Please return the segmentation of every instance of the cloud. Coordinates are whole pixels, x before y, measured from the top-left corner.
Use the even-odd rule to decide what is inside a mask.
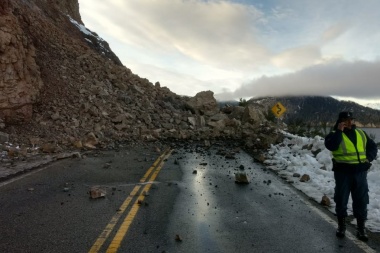
[[[231,85],[230,81],[223,80],[217,79],[207,80],[203,80],[192,75],[175,72],[167,69],[145,64],[131,63],[129,65],[132,71],[137,73],[144,72],[144,77],[148,79],[152,83],[159,81],[162,87],[167,87],[173,92],[179,95],[193,96],[201,91],[210,90],[214,91],[218,89],[223,89],[229,91],[231,90],[227,88]],[[175,86],[168,86],[168,83],[175,83]],[[239,80],[240,83],[243,80]],[[159,77],[159,79],[156,78]]]
[[[297,96],[310,95],[329,96],[331,95],[343,97],[351,97],[371,99],[380,99],[378,80],[380,80],[380,61],[374,62],[359,61],[353,62],[336,61],[328,63],[321,64],[306,68],[296,72],[279,76],[267,77],[265,76],[243,85],[232,93],[220,93],[216,95],[221,100],[243,97],[282,96]]]
[[[291,70],[295,70],[310,66],[315,64],[321,60],[321,55],[320,48],[315,46],[306,46],[297,48],[290,49],[279,54],[272,58],[272,61],[274,66]]]
[[[193,95],[199,91],[210,90],[230,98],[271,95],[315,95],[358,96],[364,98],[375,97],[377,92],[374,82],[378,78],[376,68],[380,59],[380,21],[378,17],[379,1],[372,1],[361,2],[350,0],[343,6],[341,2],[332,0],[316,1],[291,0],[287,1],[209,0],[162,0],[158,1],[144,0],[79,0],[81,14],[85,25],[109,42],[111,47],[125,65],[138,75],[160,83],[178,94],[185,95]]]
[[[108,36],[116,38],[134,48],[144,48],[147,53],[156,54],[164,51],[168,54],[181,54],[202,64],[209,64],[219,68],[230,69],[252,68],[263,63],[268,63],[270,52],[259,40],[259,36],[255,26],[263,17],[263,13],[254,7],[226,1],[164,0],[157,1],[141,0],[118,1],[114,0],[106,4],[101,4],[97,9],[93,8],[90,12],[84,13],[92,18],[92,22],[96,22]],[[103,13],[103,18],[98,22],[95,17],[99,17]],[[82,0],[84,6],[89,2]]]
[[[349,29],[349,25],[345,23],[338,23],[332,25],[325,30],[322,35],[322,42],[324,43],[329,42],[335,39],[341,35]]]

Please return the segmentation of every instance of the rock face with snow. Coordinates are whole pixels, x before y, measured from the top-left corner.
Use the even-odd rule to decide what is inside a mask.
[[[84,27],[79,12],[78,0],[61,1],[43,0],[24,1],[20,0],[1,0],[0,5],[0,60],[0,129],[10,142],[24,147],[39,146],[54,152],[64,149],[77,148],[93,148],[111,145],[116,141],[125,141],[138,140],[153,141],[162,139],[191,140],[207,140],[215,138],[243,139],[252,150],[265,148],[279,140],[272,123],[267,121],[259,107],[239,107],[228,110],[220,110],[211,91],[204,91],[191,98],[178,96],[159,83],[153,84],[148,80],[132,73],[127,67],[123,66],[106,42]]]

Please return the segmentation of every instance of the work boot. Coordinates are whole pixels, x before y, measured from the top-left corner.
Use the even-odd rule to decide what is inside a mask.
[[[345,217],[341,218],[338,218],[338,227],[336,231],[336,236],[340,238],[346,237],[345,236],[346,226],[346,222]]]
[[[367,240],[368,242],[368,237],[365,226],[365,220],[357,220],[357,237],[358,239],[366,242]]]

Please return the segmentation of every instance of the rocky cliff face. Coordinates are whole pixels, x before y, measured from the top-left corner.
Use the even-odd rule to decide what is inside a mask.
[[[56,6],[56,10],[57,9],[63,13],[68,15],[81,24],[83,24],[82,20],[81,19],[79,5],[78,0],[64,0],[66,1],[58,0],[53,1],[45,0],[39,0],[42,2],[51,2]]]
[[[237,108],[220,111],[211,91],[203,92],[192,98],[178,96],[165,87],[161,87],[159,83],[153,84],[148,80],[132,73],[127,67],[123,66],[106,42],[84,27],[80,17],[77,0],[1,0],[0,5],[0,126],[1,135],[0,139],[9,141],[23,147],[43,147],[42,151],[51,152],[73,148],[92,148],[111,145],[117,141],[172,139],[188,139],[197,140],[217,138],[243,138],[253,148],[262,148],[268,146],[275,139],[264,136],[273,133],[274,129],[258,108]]]
[[[36,51],[31,39],[25,34],[17,17],[13,15],[11,6],[9,1],[5,0],[0,3],[1,16],[0,17],[0,74],[0,117],[7,123],[17,123],[30,120],[32,116],[32,104],[36,102],[40,89],[42,88],[43,82],[40,76],[40,69],[36,62]]]

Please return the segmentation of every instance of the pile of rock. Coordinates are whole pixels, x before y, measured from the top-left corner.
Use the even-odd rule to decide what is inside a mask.
[[[158,82],[154,84],[149,81],[134,74],[120,62],[110,49],[93,45],[98,36],[89,31],[84,34],[82,29],[78,29],[78,25],[82,24],[77,6],[77,0],[71,0],[62,5],[49,1],[36,0],[28,3],[20,0],[5,0],[0,3],[0,49],[1,53],[0,77],[0,138],[23,147],[40,147],[43,152],[58,152],[62,150],[104,147],[111,145],[116,141],[129,141],[142,140],[146,141],[167,140],[210,140],[218,138],[235,139],[244,139],[247,147],[257,153],[280,139],[276,126],[266,120],[262,109],[256,106],[240,107],[227,107],[220,109],[211,91],[204,91],[191,98],[176,95]],[[107,50],[106,54],[100,50]]]

